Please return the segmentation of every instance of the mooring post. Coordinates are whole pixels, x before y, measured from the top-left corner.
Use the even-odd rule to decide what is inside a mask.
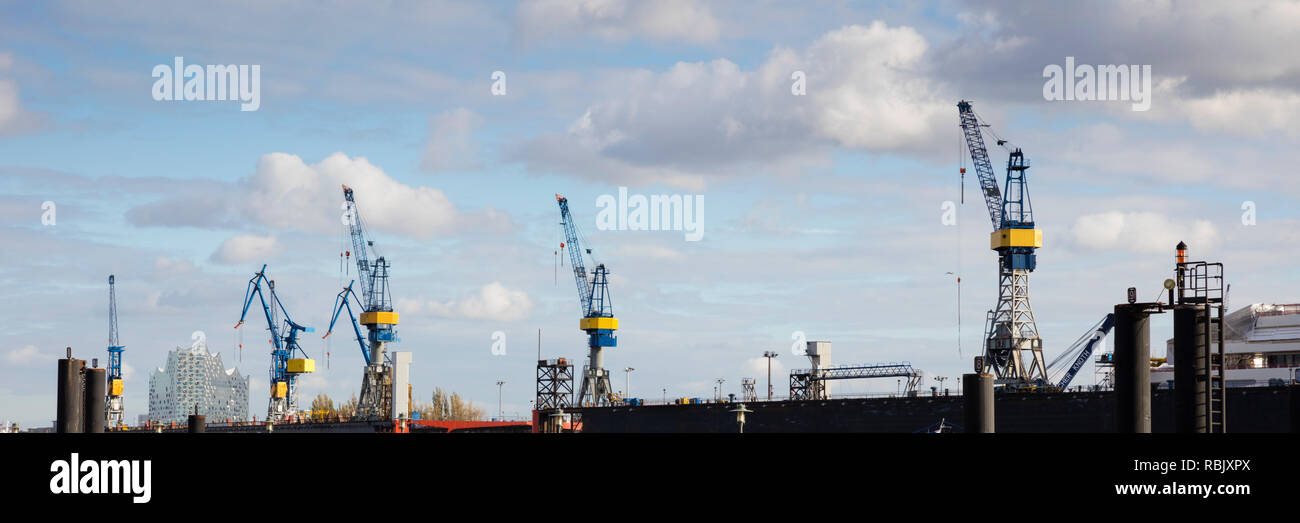
[[[962,381],[964,400],[964,415],[965,433],[995,433],[993,382],[993,376],[989,374],[972,374],[963,374]]]
[[[72,358],[72,349],[68,346],[66,358],[57,360],[57,395],[56,418],[56,431],[60,433],[79,433],[83,431],[84,416],[82,412],[83,403],[82,376],[85,361]]]
[[[1117,304],[1114,308],[1114,329],[1115,333],[1114,350],[1116,409],[1116,431],[1120,433],[1151,433],[1151,411],[1149,307],[1145,304]]]
[[[84,369],[83,426],[85,433],[104,433],[106,424],[105,409],[106,370],[92,367]]]
[[[194,413],[188,416],[187,424],[188,428],[188,433],[204,433],[206,430],[206,416],[198,414],[198,405],[196,404],[194,409]]]

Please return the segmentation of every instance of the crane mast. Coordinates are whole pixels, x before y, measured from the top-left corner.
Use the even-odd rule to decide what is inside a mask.
[[[1042,231],[1035,228],[1026,175],[1030,165],[1019,147],[1009,154],[1006,172],[1005,191],[999,191],[981,132],[987,124],[980,122],[969,101],[962,100],[957,104],[964,136],[980,181],[993,226],[989,247],[998,253],[999,293],[997,306],[986,315],[985,346],[983,355],[976,358],[975,371],[993,374],[997,383],[1018,387],[1048,386],[1047,370],[1042,353],[1042,344],[1029,298],[1029,275],[1036,267],[1036,249],[1042,246]],[[1005,140],[998,140],[998,145],[1005,145]]]
[[[125,347],[121,345],[119,338],[115,292],[115,275],[110,275],[108,279],[109,287],[109,321],[107,381],[105,404],[106,426],[112,428],[124,426],[124,410],[123,401],[124,383],[122,378],[121,359]]]
[[[617,339],[614,333],[618,327],[618,320],[613,316],[607,278],[608,272],[604,264],[597,264],[589,277],[583,258],[584,252],[580,245],[577,229],[568,207],[566,197],[556,194],[566,241],[561,247],[568,250],[578,292],[582,318],[578,327],[588,334],[588,362],[583,371],[583,379],[579,389],[578,406],[599,406],[611,404],[614,399],[608,372],[603,363],[603,349],[617,346]],[[590,255],[590,250],[585,250],[586,254]]]
[[[235,326],[236,330],[245,323],[246,316],[255,296],[260,300],[268,327],[272,349],[272,364],[270,370],[270,392],[267,421],[278,422],[297,411],[297,395],[296,380],[298,375],[314,372],[314,360],[310,359],[299,345],[297,336],[301,332],[314,332],[313,328],[301,325],[293,321],[276,293],[274,281],[265,276],[266,264],[249,281],[240,320]],[[283,316],[283,327],[279,321],[279,315]],[[264,283],[268,291],[262,291]]]
[[[343,189],[345,200],[345,219],[348,225],[358,270],[358,281],[362,287],[360,297],[346,288],[336,300],[335,320],[340,306],[347,306],[350,317],[352,312],[344,293],[348,293],[361,302],[362,310],[359,323],[367,327],[367,346],[362,350],[366,363],[363,373],[363,382],[355,416],[359,419],[379,420],[391,417],[393,367],[385,357],[387,343],[397,341],[395,329],[400,316],[393,310],[388,283],[389,264],[382,255],[371,262],[370,253],[374,243],[367,238],[352,189],[344,184]]]

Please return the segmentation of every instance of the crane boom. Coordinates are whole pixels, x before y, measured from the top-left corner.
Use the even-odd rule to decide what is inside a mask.
[[[591,302],[592,294],[582,255],[581,247],[575,225],[567,204],[567,199],[557,194],[556,198],[561,212],[561,222],[564,229],[566,240],[565,246],[569,255],[580,301],[581,312],[586,316],[591,313]]]
[[[961,125],[974,167],[976,171],[994,230],[1001,229],[1002,205],[1002,198],[980,128],[986,125],[980,123],[971,106],[969,101],[962,100],[958,103]]]
[[[363,357],[368,366],[371,362],[370,353],[348,299],[349,295],[359,303],[359,299],[351,288],[355,280],[354,280],[337,295],[333,314],[329,326],[326,333],[321,339],[327,338],[332,332],[340,313],[346,308],[350,320]]]
[[[1073,344],[1062,356],[1078,352],[1078,356],[1074,359],[1072,364],[1059,381],[1057,387],[1062,390],[1066,389],[1094,351],[1097,344],[1104,340],[1114,325],[1114,313],[1109,313],[1086,334]]]
[[[361,287],[361,296],[365,297],[364,304],[367,309],[375,305],[373,291],[375,286],[373,265],[369,256],[369,250],[373,245],[373,241],[367,239],[359,212],[355,202],[353,189],[343,184],[343,189],[345,200],[345,217],[348,225],[358,270],[358,279]]]

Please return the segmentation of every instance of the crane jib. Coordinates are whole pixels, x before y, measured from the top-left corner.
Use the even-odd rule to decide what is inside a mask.
[[[961,101],[958,105],[962,128],[965,140],[984,195],[994,230],[1001,229],[1002,198],[980,129],[981,126],[968,101]]]
[[[567,199],[557,196],[557,200],[561,213],[562,223],[566,238],[566,247],[570,257],[572,268],[574,272],[576,285],[583,314],[587,316],[591,311],[591,291],[584,263],[582,259],[582,252],[575,226],[567,204]]]

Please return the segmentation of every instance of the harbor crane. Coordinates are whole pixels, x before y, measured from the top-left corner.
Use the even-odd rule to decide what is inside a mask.
[[[578,398],[578,406],[602,406],[611,404],[615,399],[610,383],[608,370],[604,368],[603,349],[617,346],[617,339],[614,333],[618,327],[618,320],[613,315],[607,279],[608,272],[604,263],[597,263],[589,276],[582,255],[591,256],[591,249],[583,250],[579,242],[579,235],[565,197],[555,194],[561,215],[561,222],[565,235],[565,243],[560,244],[562,249],[567,247],[576,283],[583,316],[580,320],[579,328],[587,333],[589,350],[588,361],[584,368]]]
[[[390,265],[382,255],[371,261],[370,253],[374,248],[374,242],[367,237],[363,222],[355,201],[353,189],[343,185],[345,215],[344,219],[348,227],[358,271],[357,281],[360,285],[360,296],[351,291],[351,284],[336,299],[334,316],[337,320],[339,307],[346,306],[351,317],[352,311],[347,299],[348,294],[358,301],[362,311],[358,322],[367,328],[366,344],[361,348],[365,363],[360,396],[358,402],[355,418],[365,420],[382,420],[391,417],[393,365],[386,357],[386,344],[398,341],[395,329],[400,316],[394,311],[388,283],[388,272]],[[360,332],[356,327],[357,319],[353,318],[354,327],[360,339]]]
[[[296,380],[298,375],[314,372],[315,363],[298,344],[299,332],[313,332],[314,328],[301,325],[293,321],[276,293],[275,282],[265,277],[266,264],[248,283],[240,320],[236,325],[236,329],[243,325],[255,295],[260,300],[271,337],[272,355],[267,421],[278,422],[297,411],[297,397]],[[264,283],[267,291],[262,291]],[[279,321],[282,314],[283,324]]]
[[[995,382],[1017,388],[1049,386],[1042,350],[1042,344],[1029,298],[1029,275],[1036,269],[1036,249],[1042,246],[1042,231],[1035,227],[1026,176],[1029,164],[1020,148],[1011,150],[1007,163],[1004,192],[999,190],[981,130],[989,126],[978,118],[969,101],[963,100],[957,104],[963,132],[993,225],[989,247],[998,253],[999,295],[996,307],[986,315],[984,354],[975,358],[975,372],[994,374]],[[998,146],[1005,146],[1007,140],[997,139]]]
[[[109,320],[107,382],[107,392],[105,402],[106,427],[116,428],[124,425],[124,411],[123,400],[124,384],[122,376],[122,357],[125,347],[121,345],[119,338],[115,292],[115,275],[110,275],[108,279],[109,289]]]

